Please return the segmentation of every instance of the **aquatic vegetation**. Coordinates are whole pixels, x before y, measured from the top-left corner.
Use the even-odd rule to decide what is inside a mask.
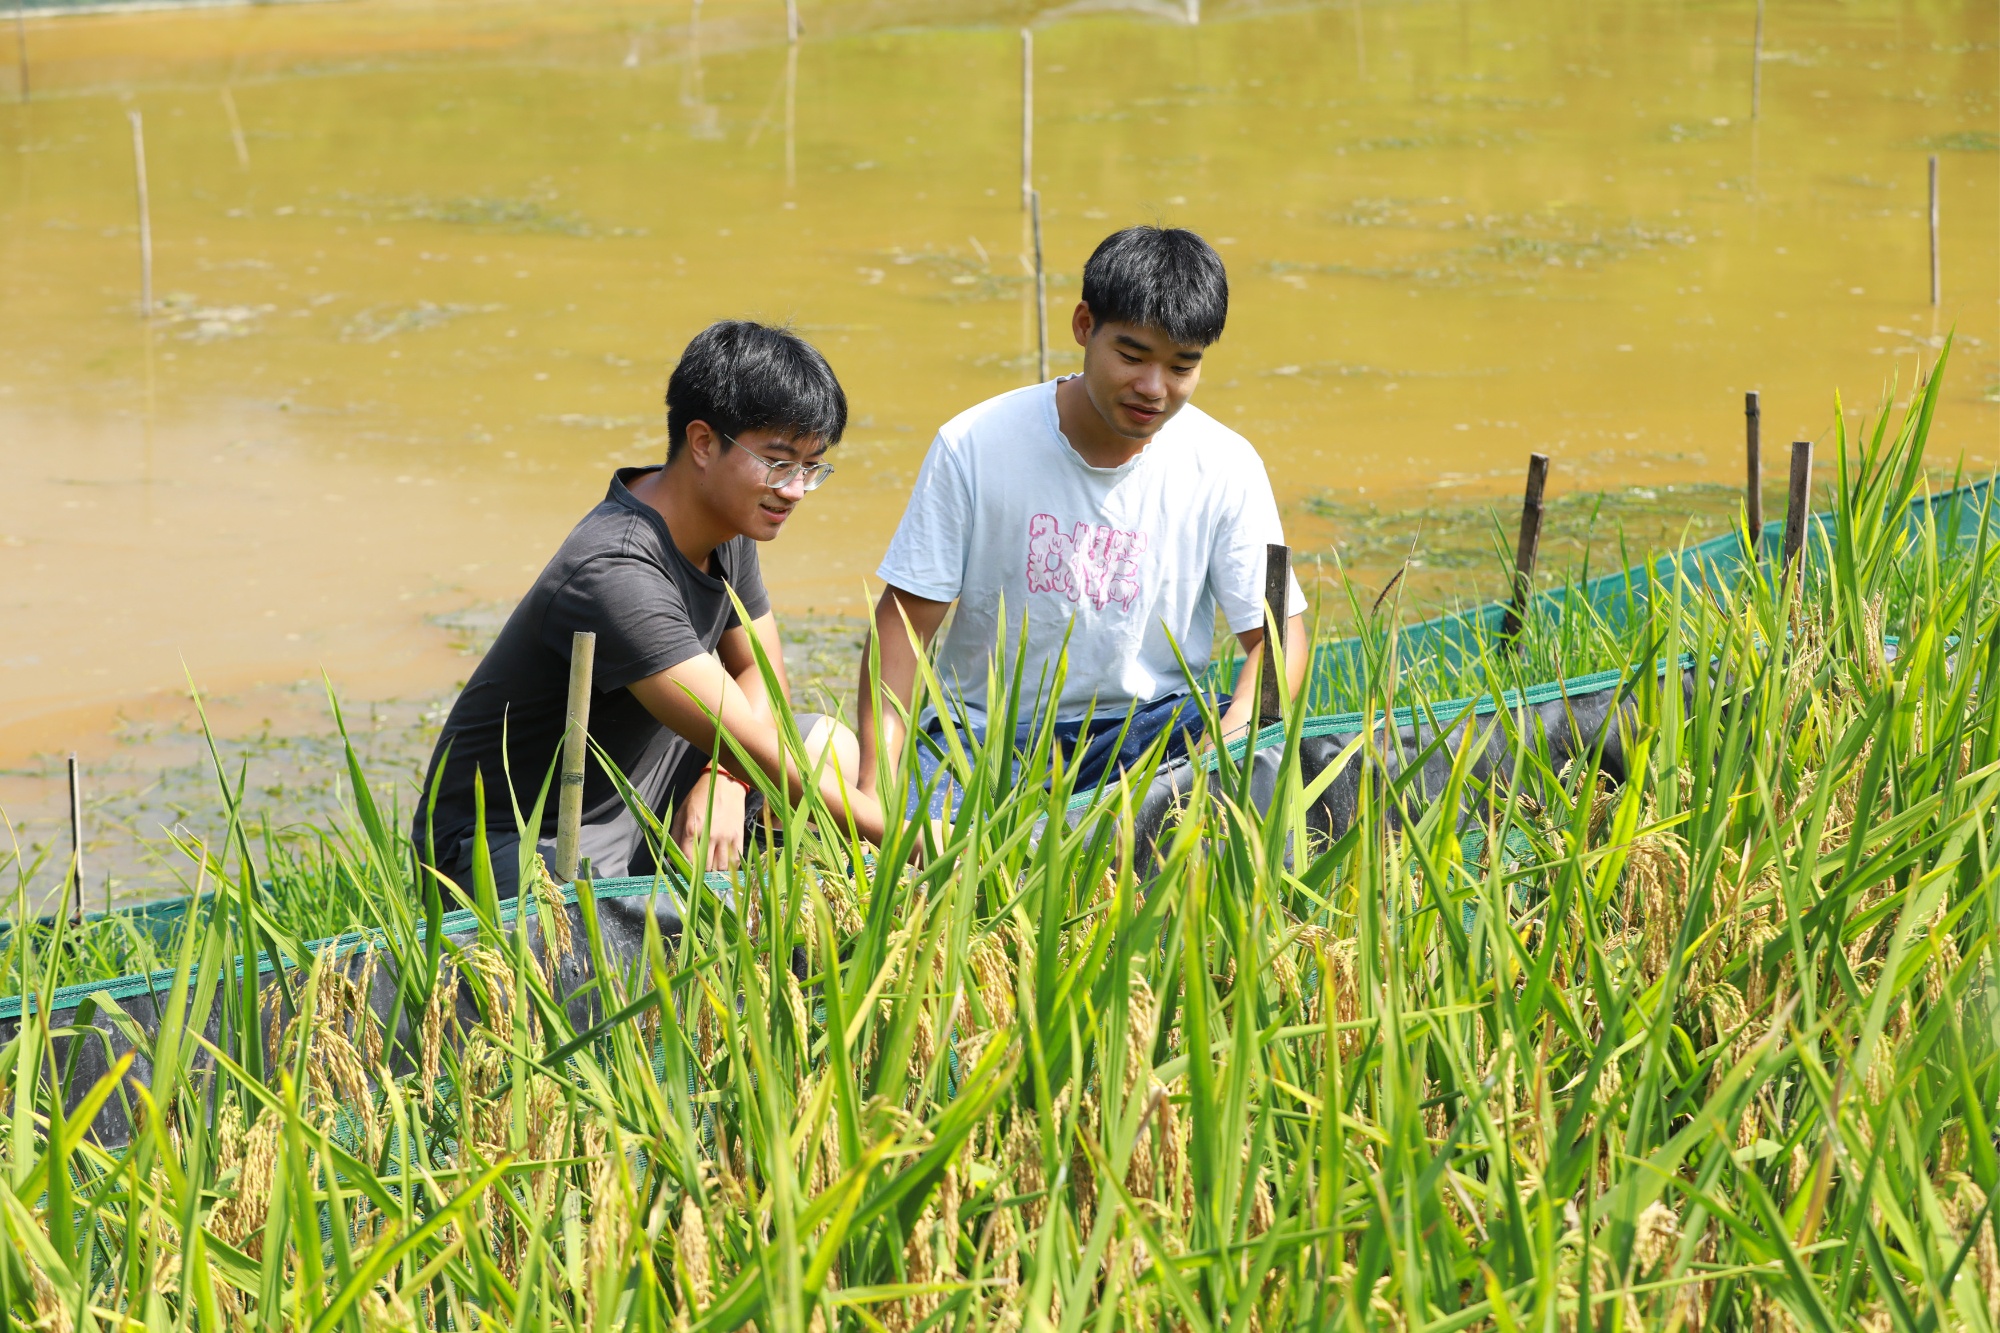
[[[246,808],[227,789],[228,837],[188,849],[216,896],[174,943],[169,1021],[144,1042],[149,1081],[72,1086],[44,1003],[0,1051],[0,1167],[8,1176],[0,1304],[43,1327],[1020,1328],[1189,1327],[1993,1329],[2000,1321],[1997,963],[2000,958],[2000,616],[1994,548],[1909,524],[1934,395],[1842,448],[1834,511],[1801,575],[1653,598],[1643,618],[1595,628],[1590,653],[1709,662],[1687,697],[1635,672],[1630,781],[1611,786],[1587,763],[1554,770],[1538,737],[1523,735],[1507,782],[1416,812],[1400,784],[1366,783],[1356,826],[1330,846],[1305,838],[1296,766],[1261,809],[1225,754],[1161,851],[1157,876],[1135,882],[1128,803],[1116,790],[1068,824],[1069,779],[1047,744],[966,746],[957,762],[968,800],[947,830],[901,829],[873,856],[813,832],[807,807],[736,881],[737,911],[698,895],[683,931],[614,961],[589,923],[566,947],[593,961],[581,994],[553,990],[554,896],[512,917],[471,884],[472,944],[439,947],[440,888],[413,883],[396,816],[355,770],[345,817],[293,860],[248,835]],[[373,935],[396,1011],[378,1015],[348,965],[303,949],[275,883],[295,874]],[[14,932],[6,974],[41,996],[89,962],[64,930]],[[262,994],[223,963],[262,947],[300,964]],[[108,1098],[141,1127],[130,1147],[108,1151],[84,1127]],[[1396,636],[1372,639],[1376,704],[1397,696]],[[1531,625],[1523,671],[1547,668],[1558,630]],[[219,1040],[198,1037],[213,1010],[235,1015]]]
[[[506,307],[497,303],[439,303],[420,301],[407,306],[371,306],[358,312],[342,327],[341,336],[344,341],[376,343],[401,334],[434,328],[467,315],[498,312]]]

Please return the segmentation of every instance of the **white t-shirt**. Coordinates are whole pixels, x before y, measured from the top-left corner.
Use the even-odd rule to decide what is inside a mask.
[[[1135,458],[1114,469],[1091,467],[1072,448],[1059,429],[1054,381],[1005,393],[966,411],[939,430],[877,576],[917,597],[958,603],[936,663],[941,681],[976,723],[984,723],[988,678],[996,645],[1005,646],[1000,669],[1011,672],[1021,616],[1027,616],[1024,706],[1043,696],[1067,635],[1067,672],[1054,715],[1062,721],[1124,713],[1131,704],[1191,691],[1174,646],[1197,676],[1208,666],[1217,605],[1233,633],[1262,628],[1266,545],[1284,542],[1275,500],[1261,459],[1247,440],[1188,403]],[[1306,598],[1293,578],[1287,614],[1302,613]]]

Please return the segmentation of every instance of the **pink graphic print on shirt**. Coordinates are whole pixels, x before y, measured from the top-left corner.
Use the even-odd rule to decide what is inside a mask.
[[[1030,518],[1027,581],[1029,592],[1062,592],[1072,603],[1087,602],[1100,611],[1115,601],[1128,613],[1141,591],[1138,557],[1147,550],[1148,534],[1077,522],[1070,533],[1062,532],[1055,516],[1039,513]]]

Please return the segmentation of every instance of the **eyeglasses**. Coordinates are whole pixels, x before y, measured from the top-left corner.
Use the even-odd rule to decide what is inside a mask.
[[[781,490],[797,478],[803,475],[805,491],[810,492],[820,487],[834,472],[834,465],[823,463],[810,463],[793,460],[769,460],[755,453],[727,434],[718,432],[724,440],[764,466],[767,471],[764,484],[772,490]]]

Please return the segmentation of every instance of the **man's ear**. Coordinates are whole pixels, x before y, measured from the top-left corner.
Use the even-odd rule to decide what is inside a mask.
[[[720,435],[704,419],[688,423],[685,433],[684,451],[697,469],[705,469],[722,447]]]
[[[1075,341],[1080,346],[1086,345],[1095,328],[1094,317],[1087,303],[1080,300],[1072,313],[1072,330]]]

